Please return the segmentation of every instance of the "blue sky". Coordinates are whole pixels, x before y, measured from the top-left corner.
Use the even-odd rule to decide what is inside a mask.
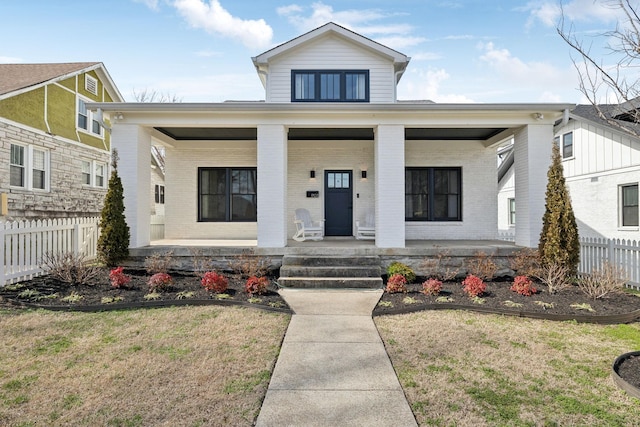
[[[572,52],[555,32],[560,12],[557,0],[321,0],[253,0],[3,0],[0,4],[0,63],[72,62],[102,61],[126,100],[134,101],[133,92],[147,89],[177,96],[185,102],[211,102],[264,99],[264,92],[250,58],[327,22],[332,21],[413,57],[398,87],[398,99],[430,99],[437,102],[567,102],[576,103],[585,102],[578,90],[578,77],[571,58]],[[587,36],[614,29],[617,17],[615,11],[602,5],[604,0],[564,0],[564,10],[568,21],[573,24],[578,35]]]

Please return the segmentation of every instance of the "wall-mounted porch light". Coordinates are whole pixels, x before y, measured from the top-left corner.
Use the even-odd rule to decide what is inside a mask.
[[[363,179],[367,179],[367,172],[366,170],[362,170],[361,173],[361,178]]]
[[[315,179],[316,175],[315,174],[315,170],[310,170],[309,175],[310,179]]]

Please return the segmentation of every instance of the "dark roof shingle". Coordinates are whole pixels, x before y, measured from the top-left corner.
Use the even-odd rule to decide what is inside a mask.
[[[78,62],[76,63],[49,63],[27,64],[0,64],[0,95],[26,88],[90,67],[100,63],[98,62]]]

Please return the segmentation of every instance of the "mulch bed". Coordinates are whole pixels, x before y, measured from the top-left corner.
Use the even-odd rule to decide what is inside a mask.
[[[629,384],[639,389],[640,389],[640,354],[635,356],[631,356],[627,358],[619,365],[617,374],[622,378]]]
[[[108,268],[102,268],[100,273],[91,281],[91,285],[70,285],[49,276],[42,276],[14,285],[8,285],[0,289],[0,297],[14,305],[62,310],[97,311],[115,309],[177,305],[203,305],[208,304],[231,305],[246,305],[273,311],[291,312],[288,305],[278,293],[276,284],[271,280],[266,294],[252,296],[246,293],[244,288],[245,280],[238,275],[224,274],[229,280],[228,289],[223,296],[208,291],[201,285],[199,277],[191,273],[179,272],[170,272],[172,283],[167,289],[159,293],[159,298],[149,299],[149,287],[147,283],[151,275],[142,270],[123,270],[132,279],[125,289],[116,289],[111,286]],[[73,302],[63,299],[73,293],[82,297],[78,300]]]
[[[476,311],[495,312],[506,314],[562,320],[575,319],[579,321],[591,321],[595,323],[627,323],[640,319],[640,296],[627,292],[608,295],[608,297],[595,300],[588,298],[576,285],[554,294],[546,292],[543,285],[535,286],[540,290],[532,296],[522,296],[509,289],[513,283],[509,281],[495,281],[487,284],[487,292],[476,302],[466,295],[460,282],[445,282],[441,293],[437,296],[423,295],[421,283],[408,284],[408,293],[385,293],[374,311],[374,315],[394,314],[429,309],[468,309]]]

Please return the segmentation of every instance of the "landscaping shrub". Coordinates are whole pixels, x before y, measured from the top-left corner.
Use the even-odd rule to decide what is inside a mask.
[[[406,282],[407,284],[407,279],[401,274],[397,273],[392,275],[388,278],[386,288],[386,292],[391,293],[406,293],[407,291]]]
[[[131,281],[131,277],[127,275],[123,272],[124,267],[120,266],[111,270],[109,274],[109,277],[112,287],[119,289],[122,288],[126,288],[126,285]]]
[[[144,263],[147,273],[154,275],[158,273],[168,273],[170,268],[174,261],[173,255],[173,251],[169,251],[162,253],[156,253],[146,258]]]
[[[533,281],[526,276],[522,275],[515,277],[512,285],[510,289],[511,290],[521,295],[526,296],[530,296],[537,293],[537,289],[533,285]]]
[[[212,291],[216,293],[223,293],[227,290],[228,286],[228,279],[222,275],[220,275],[213,271],[209,271],[203,274],[201,281],[202,286],[208,291]]]
[[[455,279],[459,272],[459,268],[450,266],[449,264],[451,260],[449,249],[437,253],[435,257],[431,258],[427,258],[422,262],[421,267],[426,273],[425,275],[445,281],[449,281]]]
[[[73,285],[83,284],[90,285],[93,279],[101,272],[97,265],[91,264],[87,262],[85,256],[81,254],[75,254],[71,252],[67,252],[59,254],[54,254],[46,251],[39,266],[52,277],[66,283]]]
[[[405,264],[398,262],[394,262],[389,265],[387,269],[387,273],[388,277],[390,277],[397,274],[401,275],[406,279],[406,283],[412,283],[416,278],[415,272],[410,267]]]
[[[511,269],[515,271],[516,274],[531,277],[538,277],[540,270],[539,254],[538,254],[537,250],[529,248],[523,248],[515,253],[513,256],[509,256],[509,265]]]
[[[569,275],[569,269],[566,265],[555,262],[540,265],[536,278],[548,287],[548,293],[554,294],[571,286],[571,281]]]
[[[620,268],[608,262],[604,262],[602,268],[593,270],[590,275],[581,275],[578,279],[578,285],[583,293],[593,299],[604,298],[611,294],[623,291],[623,287],[627,280],[625,276],[625,272]]]
[[[148,283],[150,292],[156,292],[160,291],[165,290],[169,287],[172,282],[172,279],[170,275],[166,273],[157,273],[150,277]]]
[[[575,275],[580,258],[580,246],[576,221],[572,208],[570,196],[565,182],[561,157],[558,144],[552,143],[552,161],[547,174],[548,180],[545,199],[545,212],[543,218],[543,226],[540,237],[538,249],[540,254],[541,265],[547,265],[553,263],[558,263],[567,267],[569,276]]]
[[[244,277],[259,277],[267,275],[269,266],[270,264],[269,259],[262,256],[257,256],[249,252],[244,252],[240,255],[236,256],[231,260],[229,262],[229,266],[231,270],[239,273]]]
[[[474,275],[468,275],[462,283],[464,287],[463,289],[469,296],[474,298],[479,296],[483,294],[486,290],[486,285],[481,278]]]
[[[489,280],[493,279],[498,268],[495,262],[493,261],[491,256],[481,251],[478,251],[473,258],[467,260],[466,263],[467,270],[469,274],[480,278],[484,280]]]
[[[260,277],[252,276],[247,279],[245,286],[245,291],[250,295],[262,295],[267,293],[267,289],[268,287],[269,281],[267,277]]]
[[[422,288],[423,288],[422,292],[426,295],[438,295],[442,289],[442,282],[439,280],[432,278],[424,282],[423,281]]]
[[[108,189],[104,200],[104,204],[101,214],[100,227],[101,231],[97,245],[98,258],[108,266],[115,266],[121,261],[127,258],[129,254],[130,230],[126,222],[124,213],[125,209],[124,205],[123,186],[117,170],[117,163],[118,159],[117,150],[114,149],[112,153],[112,170],[108,185]]]

